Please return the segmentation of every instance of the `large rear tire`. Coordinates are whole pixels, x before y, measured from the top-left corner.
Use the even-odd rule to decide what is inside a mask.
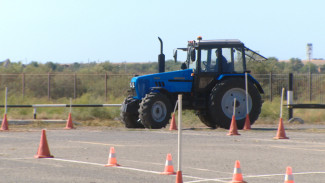
[[[211,128],[215,129],[219,126],[217,126],[215,120],[212,120],[208,112],[209,111],[205,111],[201,110],[196,112],[198,113],[197,114],[202,123]]]
[[[139,121],[138,115],[139,115],[138,111],[139,105],[139,103],[137,102],[133,104],[135,109],[134,109],[133,113],[127,112],[125,112],[123,106],[128,104],[132,102],[134,99],[131,97],[129,97],[125,99],[125,100],[122,104],[122,106],[120,110],[120,115],[122,123],[124,124],[126,128],[144,128],[144,127]]]
[[[165,127],[169,122],[170,117],[171,119],[171,114],[172,108],[171,104],[168,98],[164,95],[160,93],[156,93],[152,92],[145,96],[140,104],[139,113],[139,117],[142,123],[146,128],[153,129],[159,129]]]
[[[218,124],[223,128],[229,129],[233,113],[234,99],[236,97],[236,112],[235,117],[237,124],[238,129],[242,129],[244,127],[246,115],[246,99],[245,84],[245,80],[241,78],[231,78],[222,81],[215,86],[212,90],[210,95],[209,106],[209,112],[211,119],[215,120],[216,124]],[[260,94],[256,87],[250,82],[248,82],[248,102],[249,114],[251,125],[257,120],[260,113],[261,112],[262,102]]]

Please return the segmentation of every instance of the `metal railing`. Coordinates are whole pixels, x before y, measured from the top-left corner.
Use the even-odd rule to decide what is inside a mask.
[[[60,98],[77,98],[88,92],[108,102],[108,94],[114,97],[126,96],[130,81],[133,75],[117,74],[69,74],[49,73],[47,74],[0,74],[0,91],[4,91],[4,87],[9,87],[9,97],[13,94],[18,97],[32,96],[33,97],[46,97],[50,100],[54,100]],[[312,74],[294,74],[293,89],[294,95],[293,102],[304,102],[308,101],[316,103],[324,103],[325,85],[325,74]],[[272,101],[276,97],[280,97],[282,88],[288,88],[288,82],[289,74],[280,74],[268,73],[266,74],[252,74],[260,83],[264,90],[263,100]]]
[[[33,108],[33,119],[37,119],[37,108],[42,108],[47,107],[45,108],[52,107],[70,107],[68,108],[77,107],[121,107],[121,104],[70,104],[72,105],[68,104],[34,104],[30,105],[0,105],[0,108],[6,108],[4,107],[11,108]]]
[[[76,99],[84,94],[89,92],[96,95],[102,97],[106,102],[108,99],[108,93],[115,96],[119,96],[121,93],[125,94],[129,88],[130,79],[135,75],[117,74],[75,74],[77,73],[69,74],[56,73],[40,74],[26,74],[0,74],[0,91],[4,91],[4,88],[8,86],[10,94],[14,92],[17,96],[25,97],[26,95],[34,97],[47,97],[49,100],[54,99],[63,98],[63,97]],[[116,91],[115,88],[120,88]]]

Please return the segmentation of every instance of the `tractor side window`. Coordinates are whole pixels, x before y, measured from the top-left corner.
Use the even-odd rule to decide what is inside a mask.
[[[201,72],[208,72],[210,67],[210,65],[208,65],[208,61],[211,59],[209,59],[208,50],[203,50],[202,48],[201,53]]]
[[[211,52],[211,68],[214,69],[215,73],[216,72],[218,71],[217,66],[218,68],[217,63],[217,56],[216,52],[217,54],[217,49],[212,49]]]
[[[215,54],[216,50],[217,49],[202,49],[201,52],[201,72],[218,72],[217,67],[216,62],[217,64],[217,58]]]
[[[193,57],[193,53],[192,55],[191,52],[195,52],[195,55],[197,55],[197,50],[193,49],[194,50],[188,51],[189,68],[190,69],[194,69],[195,70],[196,69],[197,59],[194,60],[196,61],[192,61],[193,58],[190,57]]]
[[[222,59],[221,57],[222,62],[222,66],[223,72],[233,72],[234,70],[234,58],[232,52],[233,54],[232,48],[223,48],[222,51]]]
[[[234,68],[236,72],[244,72],[243,64],[243,60],[242,49],[240,48],[235,48],[237,49],[233,49],[234,61]]]

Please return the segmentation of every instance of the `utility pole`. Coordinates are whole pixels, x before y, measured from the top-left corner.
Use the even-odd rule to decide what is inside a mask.
[[[309,65],[309,73],[311,73],[311,64],[310,66],[311,63],[310,62],[312,58],[312,43],[307,43],[306,52],[307,58]]]

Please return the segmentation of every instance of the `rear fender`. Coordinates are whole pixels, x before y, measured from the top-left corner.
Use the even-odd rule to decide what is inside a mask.
[[[253,77],[249,74],[248,75],[248,80],[253,83],[258,90],[261,94],[264,94],[264,91],[259,82]],[[245,78],[245,74],[224,74],[220,75],[217,79],[219,81],[232,77],[236,77]]]

